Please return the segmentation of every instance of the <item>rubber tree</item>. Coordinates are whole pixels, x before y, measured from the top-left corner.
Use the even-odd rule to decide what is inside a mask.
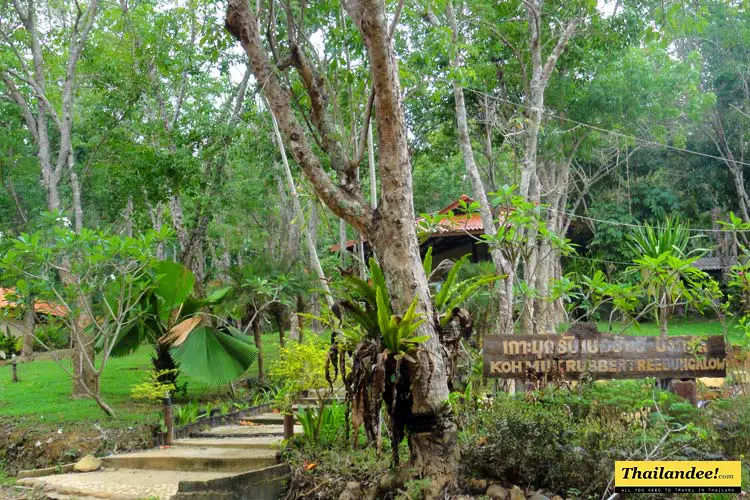
[[[76,169],[72,137],[76,113],[78,66],[97,17],[100,0],[91,0],[87,5],[69,4],[58,11],[63,25],[68,25],[62,44],[45,36],[45,26],[57,23],[58,19],[39,18],[44,12],[50,15],[50,11],[32,0],[14,0],[7,14],[19,21],[24,37],[12,32],[13,23],[0,23],[1,47],[13,55],[9,64],[0,69],[0,80],[4,85],[3,93],[19,107],[30,135],[36,147],[37,158],[41,168],[41,182],[46,194],[47,208],[50,212],[60,212],[64,208],[60,188],[65,173],[69,176],[74,229],[78,233],[82,231],[84,214],[81,198],[81,187]],[[75,345],[72,362],[75,371],[73,397],[85,397],[98,382],[98,378],[85,359],[94,357],[93,345],[82,335],[83,342]],[[76,323],[82,329],[92,322],[84,310]],[[52,74],[58,57],[62,58],[62,75]],[[60,279],[68,285],[72,285],[72,278],[61,271]],[[86,297],[80,297],[81,304],[87,301]]]
[[[432,316],[432,308],[427,280],[422,265],[414,223],[415,215],[412,198],[412,177],[397,61],[384,3],[380,0],[345,0],[344,7],[364,42],[373,88],[374,113],[379,155],[377,164],[381,187],[377,211],[366,202],[356,177],[360,158],[352,161],[346,153],[330,115],[326,81],[314,68],[305,51],[307,42],[289,4],[286,29],[288,54],[281,60],[272,23],[265,43],[261,36],[260,9],[253,11],[245,0],[229,0],[225,23],[228,31],[239,41],[247,54],[256,80],[275,117],[289,150],[320,198],[331,211],[359,231],[370,243],[382,266],[394,311],[405,311],[416,297],[420,313]],[[424,322],[419,335],[429,336],[423,347],[430,362],[411,363],[413,411],[420,427],[410,426],[409,440],[412,462],[417,473],[431,478],[433,487],[438,490],[455,480],[458,461],[456,427],[449,412],[447,378],[438,336],[432,322]],[[304,127],[293,109],[291,89],[284,85],[280,72],[295,70],[310,104],[310,124],[315,133]],[[338,178],[333,179],[323,164],[329,164]],[[313,150],[311,136],[320,148],[321,155]]]

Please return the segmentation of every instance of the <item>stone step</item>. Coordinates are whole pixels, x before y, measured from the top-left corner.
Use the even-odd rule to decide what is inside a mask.
[[[270,466],[278,463],[277,451],[269,449],[249,449],[202,447],[187,447],[180,446],[155,449],[139,452],[108,456],[102,459],[105,467],[110,468],[141,469],[183,471],[239,472]]]
[[[278,436],[283,437],[284,432],[283,425],[228,425],[226,426],[221,426],[209,429],[195,434],[194,437],[199,438],[214,438],[247,437],[270,436]],[[295,424],[294,429],[295,434],[303,434],[302,426]]]
[[[100,471],[85,473],[71,473],[19,479],[16,484],[37,488],[42,491],[46,497],[56,499],[105,499],[121,500],[152,499],[167,500],[176,493],[179,481],[206,481],[230,476],[232,473],[193,471],[116,469],[116,470],[105,469]]]
[[[265,413],[255,416],[249,417],[247,420],[253,423],[261,425],[279,425],[283,426],[284,415],[280,413]],[[296,414],[295,419],[296,421]]]
[[[194,438],[174,440],[173,446],[180,447],[219,448],[259,449],[278,449],[283,439],[282,436],[275,436],[270,436],[242,437],[238,438],[234,437]]]

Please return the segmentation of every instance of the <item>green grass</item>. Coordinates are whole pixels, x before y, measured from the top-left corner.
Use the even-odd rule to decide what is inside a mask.
[[[4,463],[0,461],[0,487],[5,486],[11,486],[15,484],[16,480],[14,477],[8,476],[5,470]]]
[[[36,426],[50,427],[79,422],[107,422],[107,427],[125,427],[155,421],[160,408],[158,404],[150,404],[134,401],[131,397],[131,387],[147,380],[151,366],[150,357],[152,351],[148,346],[144,346],[133,355],[123,358],[114,358],[109,361],[100,381],[101,396],[117,413],[118,419],[109,419],[92,399],[74,399],[70,397],[72,381],[56,361],[44,360],[18,364],[19,383],[11,383],[11,365],[0,366],[0,419],[10,419]],[[181,375],[178,383],[187,382],[187,397],[176,400],[177,405],[184,399],[196,401],[214,401],[228,398],[228,387],[210,387]],[[263,336],[263,348],[266,370],[279,355],[278,335],[270,333]],[[249,377],[257,374],[257,368],[254,364],[248,372]]]
[[[715,319],[674,319],[669,321],[668,328],[669,335],[682,336],[702,336],[723,335],[723,329],[719,320]],[[598,329],[603,333],[611,333],[616,334],[623,333],[636,336],[655,336],[659,335],[659,325],[654,322],[644,322],[631,325],[623,332],[627,324],[616,323],[612,323],[610,328],[610,324],[606,322],[598,322]],[[729,322],[727,325],[727,335],[731,343],[737,343],[744,336],[743,332],[735,322]]]

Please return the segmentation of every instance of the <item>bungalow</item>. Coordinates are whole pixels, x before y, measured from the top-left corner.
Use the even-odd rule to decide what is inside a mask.
[[[471,262],[477,262],[490,260],[489,247],[481,241],[481,237],[484,233],[484,229],[480,214],[475,210],[468,208],[475,202],[469,196],[463,195],[458,199],[442,209],[430,220],[420,217],[416,219],[415,224],[420,240],[420,249],[423,257],[430,246],[433,250],[433,269],[437,268],[444,260],[449,259],[453,261],[467,254],[471,254]],[[346,244],[346,250],[352,252],[356,251],[358,240],[348,240]],[[330,251],[337,252],[341,250],[341,244],[330,246]],[[365,256],[371,253],[366,239],[364,242]]]
[[[23,298],[19,296],[14,288],[0,288],[0,332],[5,333],[9,331],[12,335],[21,337],[26,329],[24,324],[23,315],[18,308],[24,303]],[[52,303],[46,301],[36,300],[34,303],[34,308],[36,323],[45,322],[48,317],[62,317],[66,316],[68,312],[67,308],[61,305]]]

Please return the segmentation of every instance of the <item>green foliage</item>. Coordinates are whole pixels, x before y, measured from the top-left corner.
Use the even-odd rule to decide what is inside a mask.
[[[250,343],[249,337],[240,334],[232,335],[207,327],[198,327],[192,331],[185,342],[170,351],[179,363],[182,371],[188,376],[206,383],[217,386],[226,384],[242,376],[249,368],[256,359],[258,350]]]
[[[48,317],[46,322],[36,325],[34,330],[35,344],[35,350],[51,350],[67,348],[70,344],[70,334],[64,323],[53,317]]]
[[[297,420],[302,425],[305,438],[312,443],[324,446],[329,446],[335,442],[344,438],[346,413],[346,406],[340,403],[333,403],[320,409],[300,407],[297,414]]]
[[[158,353],[155,357],[155,370],[164,374],[160,379],[174,384],[177,364],[183,373],[194,379],[213,385],[221,385],[231,382],[244,374],[256,359],[258,350],[250,343],[249,337],[231,328],[223,331],[213,326],[212,311],[228,298],[231,287],[215,289],[204,298],[193,297],[195,278],[192,272],[181,264],[169,261],[157,261],[153,268],[152,278],[155,286],[139,300],[140,313],[138,327],[119,337],[115,352],[120,355],[128,355],[144,343],[152,344]],[[158,358],[160,344],[169,347],[169,359]]]
[[[452,317],[452,312],[457,308],[462,306],[481,289],[502,277],[492,273],[480,274],[460,280],[459,276],[464,266],[468,263],[470,256],[468,253],[456,261],[440,285],[440,289],[433,297],[433,303],[439,318],[440,327],[445,327]],[[429,261],[431,269],[432,247],[430,247],[425,258],[425,269]]]
[[[8,359],[15,355],[16,356],[21,354],[22,343],[22,339],[11,334],[9,329],[4,332],[0,331],[0,359]]]
[[[714,299],[721,296],[718,284],[704,272],[697,269],[693,264],[706,250],[698,248],[689,250],[691,240],[688,228],[675,219],[666,219],[661,227],[653,227],[648,223],[636,229],[628,235],[628,244],[637,257],[633,259],[634,265],[628,268],[627,273],[637,276],[638,284],[649,300],[646,310],[653,308],[665,334],[667,326],[667,308],[681,301],[701,310],[712,307]]]
[[[175,425],[182,426],[188,425],[197,421],[202,412],[200,405],[195,402],[191,401],[185,404],[173,406],[173,412],[175,420]]]
[[[476,420],[462,436],[465,468],[472,473],[513,483],[532,484],[536,487],[565,492],[574,489],[581,492],[580,496],[599,495],[606,489],[616,460],[642,460],[646,459],[697,460],[718,459],[721,450],[717,443],[712,440],[699,411],[669,393],[653,393],[653,385],[643,381],[596,384],[577,393],[563,390],[549,390],[533,394],[532,398],[511,397],[500,394],[488,407],[477,412]]]
[[[383,273],[375,258],[370,258],[369,267],[372,284],[354,275],[348,275],[344,276],[346,286],[341,289],[346,298],[342,303],[343,308],[349,313],[354,322],[353,327],[355,331],[348,334],[350,338],[357,338],[356,331],[361,329],[369,339],[379,341],[392,355],[407,355],[421,343],[426,341],[428,337],[414,335],[419,327],[425,322],[421,313],[417,312],[417,298],[415,297],[403,316],[397,316],[392,311],[390,298]]]
[[[281,349],[279,360],[270,367],[269,374],[274,382],[281,387],[276,396],[276,403],[281,410],[286,413],[291,413],[292,406],[302,393],[309,390],[314,391],[316,395],[321,396],[321,402],[326,399],[326,394],[322,392],[328,385],[325,375],[325,366],[328,353],[328,346],[322,339],[312,336],[307,336],[303,343],[290,343]]]
[[[176,391],[175,384],[170,382],[163,382],[162,379],[170,373],[166,370],[154,371],[149,372],[147,380],[131,387],[131,395],[134,400],[143,400],[151,402],[158,402]]]
[[[677,219],[666,218],[660,227],[653,226],[648,223],[633,229],[627,236],[627,243],[634,255],[655,258],[666,253],[674,255],[681,258],[688,257],[692,254],[704,254],[705,250],[697,249],[688,253],[688,248],[691,240],[689,228]]]
[[[586,321],[594,321],[602,319],[600,315],[601,310],[609,306],[610,313],[607,319],[611,320],[615,312],[619,312],[624,316],[628,316],[633,313],[639,304],[640,300],[639,290],[628,282],[619,282],[609,279],[602,271],[597,269],[591,276],[580,273],[571,273],[566,277],[573,283],[573,287],[568,293],[568,298],[571,302],[570,309],[580,309]]]

